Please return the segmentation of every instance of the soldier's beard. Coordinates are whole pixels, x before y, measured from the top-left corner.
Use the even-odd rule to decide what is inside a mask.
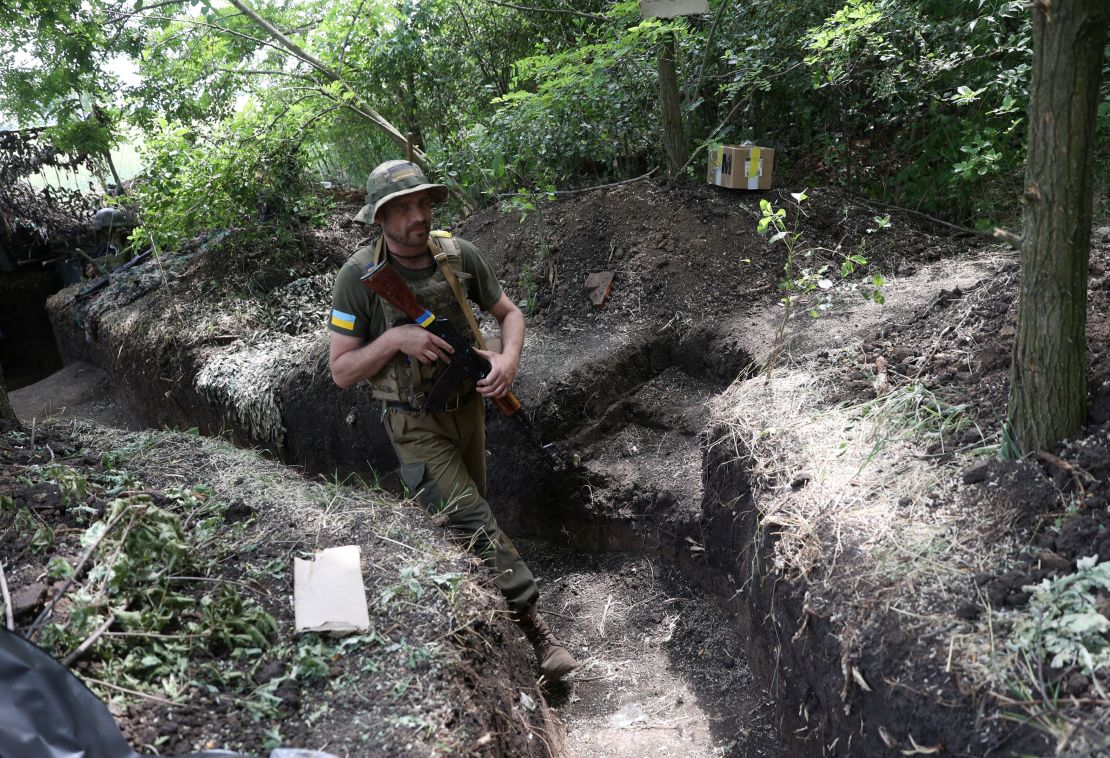
[[[386,233],[387,240],[392,243],[391,250],[395,255],[399,252],[396,248],[408,248],[415,249],[420,248],[420,254],[424,253],[428,241],[429,233],[429,228],[427,224],[417,223],[406,228],[400,237],[390,233]],[[404,252],[401,257],[407,257]]]

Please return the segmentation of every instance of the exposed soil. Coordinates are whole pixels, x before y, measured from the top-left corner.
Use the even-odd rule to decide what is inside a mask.
[[[548,472],[515,425],[490,417],[490,499],[542,579],[542,607],[586,666],[546,699],[566,727],[565,749],[575,755],[707,755],[1050,754],[1053,748],[1036,730],[1003,719],[1006,710],[1054,734],[1068,749],[1097,749],[1106,742],[1097,726],[1105,685],[1074,665],[1042,671],[1045,692],[1015,690],[994,645],[1021,624],[1030,596],[1025,586],[1073,572],[1081,556],[1110,554],[1106,485],[1110,454],[1110,363],[1103,346],[1110,333],[1110,237],[1095,234],[1090,281],[1091,427],[1049,456],[1002,464],[990,456],[999,439],[1014,328],[1017,267],[1015,254],[833,190],[815,190],[801,208],[798,271],[831,267],[809,306],[829,305],[813,320],[803,307],[787,326],[772,380],[754,375],[769,360],[779,324],[784,251],[755,233],[761,197],[783,206],[789,195],[641,182],[548,203],[521,222],[492,208],[479,212],[457,231],[489,254],[512,296],[529,309],[529,332],[518,389],[540,437],[569,465],[569,473]],[[283,269],[245,265],[265,251],[208,240],[164,263],[165,273],[144,265],[87,304],[60,295],[51,308],[64,357],[89,359],[111,372],[143,424],[193,426],[266,448],[312,472],[354,472],[387,478],[394,465],[368,396],[337,391],[327,378],[319,326],[333,269],[362,233],[339,222],[315,237],[304,260]],[[917,392],[917,407],[965,407],[959,424],[909,437],[878,429],[895,399]],[[583,288],[588,273],[614,272],[613,289],[603,308],[592,306]],[[292,297],[283,311],[249,298],[228,306],[228,289]],[[863,299],[875,272],[887,278],[885,306]],[[862,255],[870,265],[844,282],[838,274],[846,255]],[[1053,686],[1077,697],[1074,706],[1044,707]],[[222,293],[209,286],[212,274],[226,282]]]
[[[384,500],[376,491],[307,482],[295,472],[218,440],[177,433],[130,433],[81,420],[57,420],[0,436],[0,551],[17,630],[30,635],[43,617],[34,640],[59,658],[72,654],[84,638],[96,643],[71,666],[109,706],[127,740],[143,754],[173,755],[223,748],[254,756],[279,746],[319,749],[337,756],[549,755],[561,736],[542,709],[528,652],[472,558],[447,543],[416,506]],[[370,614],[367,632],[339,639],[294,633],[292,559],[343,544],[359,545]],[[92,564],[81,563],[97,520],[127,504]],[[157,538],[165,533],[161,514],[169,514],[188,548],[185,557]],[[51,567],[62,559],[79,571],[71,587]],[[115,575],[101,590],[103,567],[115,563]],[[100,637],[110,607],[117,617]],[[180,575],[168,583],[156,579],[168,571]],[[153,540],[157,552],[136,552]],[[150,570],[142,581],[131,575]]]

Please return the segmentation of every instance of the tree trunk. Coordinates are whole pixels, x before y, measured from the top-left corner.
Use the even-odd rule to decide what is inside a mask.
[[[0,431],[4,431],[13,427],[18,428],[22,428],[10,403],[6,388],[2,367],[0,367]]]
[[[1107,0],[1035,0],[1033,7],[1033,59],[1030,105],[1018,324],[1014,348],[1004,454],[1014,456],[1048,448],[1076,432],[1087,419],[1086,302],[1092,206],[1092,156],[1108,17]]]
[[[689,151],[685,135],[680,103],[675,61],[675,39],[673,34],[667,34],[660,43],[658,53],[658,72],[663,131],[663,140],[668,176],[675,176],[686,163],[689,158]]]

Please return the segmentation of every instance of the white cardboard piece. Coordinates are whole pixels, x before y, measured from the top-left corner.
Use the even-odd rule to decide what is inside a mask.
[[[361,557],[359,545],[351,545],[322,550],[312,560],[294,559],[294,593],[295,631],[326,633],[335,636],[368,631],[370,626],[367,604],[361,570]]]

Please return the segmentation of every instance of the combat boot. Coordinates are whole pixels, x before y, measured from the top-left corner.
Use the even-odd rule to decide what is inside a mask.
[[[525,613],[514,612],[511,617],[520,627],[535,650],[539,665],[540,674],[549,682],[558,682],[579,665],[567,649],[557,638],[533,606]]]

